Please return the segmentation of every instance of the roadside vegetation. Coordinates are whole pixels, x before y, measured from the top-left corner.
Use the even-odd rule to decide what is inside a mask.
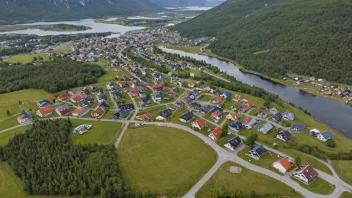
[[[159,196],[165,195],[175,197],[181,197],[210,169],[215,162],[217,157],[215,152],[201,140],[191,134],[178,129],[173,128],[148,126],[132,129],[128,129],[125,133],[118,151],[119,160],[124,179],[129,187],[138,192],[146,191]]]
[[[337,173],[341,179],[345,181],[347,183],[351,185],[352,185],[352,172],[350,171],[352,166],[352,161],[350,160],[335,160],[337,161],[332,161],[333,165],[334,168]]]

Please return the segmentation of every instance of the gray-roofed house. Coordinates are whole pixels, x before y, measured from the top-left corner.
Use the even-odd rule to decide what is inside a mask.
[[[170,118],[171,114],[172,113],[168,110],[170,109],[166,109],[162,111],[161,111],[157,117],[156,116],[156,120],[166,120]]]
[[[194,116],[193,112],[188,112],[184,114],[180,117],[180,119],[179,120],[184,123],[188,122],[194,118]]]
[[[227,142],[223,145],[227,148],[233,151],[240,145],[243,143],[241,138],[237,136],[238,137],[232,138],[233,139],[227,141]]]
[[[294,114],[293,114],[290,112],[285,112],[281,114],[283,119],[289,121],[293,121],[295,118]]]
[[[324,131],[326,132],[319,133],[317,136],[318,139],[324,141],[325,142],[330,139],[334,138],[333,137],[332,133],[328,131]]]
[[[287,130],[283,130],[285,131],[281,131],[275,135],[276,138],[285,142],[287,142],[292,136],[291,132]]]
[[[253,146],[251,150],[246,153],[246,155],[252,157],[254,159],[259,160],[262,155],[266,152],[266,149],[262,146],[264,145],[256,145],[254,146]]]
[[[274,126],[268,122],[259,126],[258,127],[258,131],[263,133],[266,134],[267,134],[274,129]]]
[[[304,123],[297,123],[293,125],[292,125],[291,129],[295,130],[296,131],[303,131],[306,127]]]
[[[275,122],[280,122],[282,118],[282,116],[280,112],[277,113],[270,118],[270,120],[274,121]]]

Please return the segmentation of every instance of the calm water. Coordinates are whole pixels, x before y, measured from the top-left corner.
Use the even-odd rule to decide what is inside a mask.
[[[237,80],[247,84],[259,87],[279,96],[284,100],[291,102],[296,105],[308,110],[314,117],[329,126],[335,129],[352,140],[352,108],[340,102],[332,100],[319,96],[308,94],[297,89],[276,83],[257,76],[252,74],[242,72],[238,67],[231,63],[207,56],[189,53],[177,50],[169,49],[161,47],[164,51],[194,58],[198,60],[202,60],[217,67],[228,74],[234,76]]]
[[[16,31],[0,32],[0,34],[12,34],[10,33],[19,34],[33,34],[41,36],[52,35],[68,34],[87,33],[101,33],[105,32],[122,33],[122,34],[128,31],[143,29],[144,27],[127,26],[123,26],[115,24],[113,24],[95,23],[93,19],[82,19],[84,20],[77,21],[73,21],[51,22],[41,22],[26,24],[18,24],[21,25],[45,25],[62,24],[81,25],[90,27],[93,29],[82,31],[67,32],[51,31],[45,31],[37,29],[29,29]],[[117,18],[110,18],[112,19],[107,19],[107,21],[111,21]]]

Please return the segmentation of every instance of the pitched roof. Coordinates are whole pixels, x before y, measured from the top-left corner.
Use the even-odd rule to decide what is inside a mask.
[[[206,125],[206,121],[202,118],[199,119],[194,122],[201,128],[204,128]]]
[[[250,117],[246,117],[246,118],[242,120],[243,125],[244,124],[249,124],[247,123],[251,122],[252,118]]]
[[[43,115],[50,113],[54,111],[53,107],[49,106],[45,106],[47,107],[44,107],[40,109],[39,110],[40,114]]]
[[[230,112],[228,116],[232,118],[234,120],[238,119],[237,118],[237,116],[235,112]]]
[[[154,115],[148,112],[145,113],[137,117],[137,119],[143,120],[147,119],[151,119],[152,117]]]
[[[77,114],[78,115],[82,113],[84,110],[85,112],[85,107],[80,107],[82,108],[79,108],[73,111],[72,114]]]
[[[326,139],[331,139],[332,137],[332,133],[328,131],[326,131],[320,134]]]
[[[152,87],[153,89],[157,89],[165,87],[164,86],[164,84],[162,83],[158,84],[154,84]]]
[[[212,135],[217,139],[219,139],[221,137],[222,133],[222,128],[218,128],[220,127],[213,129],[211,132]]]
[[[311,165],[307,164],[308,165],[302,165],[297,167],[294,171],[296,173],[301,173],[305,176],[308,181],[308,183],[314,179],[318,174]]]
[[[287,171],[288,170],[293,166],[289,160],[287,159],[289,158],[284,157],[286,158],[282,158],[279,163],[280,163],[283,168]]]
[[[81,95],[77,95],[73,97],[72,100],[75,101],[79,101],[83,98],[82,97]]]

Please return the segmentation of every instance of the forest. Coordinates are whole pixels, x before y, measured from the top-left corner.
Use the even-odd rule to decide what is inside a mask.
[[[98,78],[105,74],[105,71],[97,65],[85,63],[81,63],[64,58],[62,59],[56,59],[53,61],[43,63],[39,65],[28,64],[24,65],[8,66],[1,69],[0,77],[1,81],[0,86],[0,93],[4,93],[33,88],[36,89],[42,89],[48,92],[54,93],[57,92],[75,87],[85,86],[86,85],[96,83]]]
[[[99,196],[103,198],[134,197],[151,197],[147,192],[142,195],[135,194],[126,187],[122,178],[117,156],[113,145],[88,145],[86,146],[70,144],[70,132],[72,125],[70,120],[58,119],[49,121],[42,121],[34,124],[33,127],[22,134],[16,135],[9,142],[6,146],[0,148],[0,161],[5,161],[11,166],[15,173],[23,182],[24,189],[28,194],[35,195],[47,195],[66,196],[79,195],[84,197],[91,196]]]
[[[189,21],[175,27],[182,35],[190,37],[213,36],[218,38],[209,46],[214,53],[236,61],[246,69],[256,71],[277,78],[282,78],[286,73],[290,72],[347,84],[352,84],[352,39],[350,35],[352,24],[352,2],[347,0],[322,0],[318,1],[310,0],[302,1],[298,0],[282,1],[272,1],[265,4],[261,1],[254,0],[246,1],[237,1],[231,0],[221,6],[228,5],[226,9],[215,8]],[[239,13],[227,15],[230,11],[234,12],[239,9]],[[230,20],[221,20],[227,16]],[[239,8],[239,4],[245,6]]]

